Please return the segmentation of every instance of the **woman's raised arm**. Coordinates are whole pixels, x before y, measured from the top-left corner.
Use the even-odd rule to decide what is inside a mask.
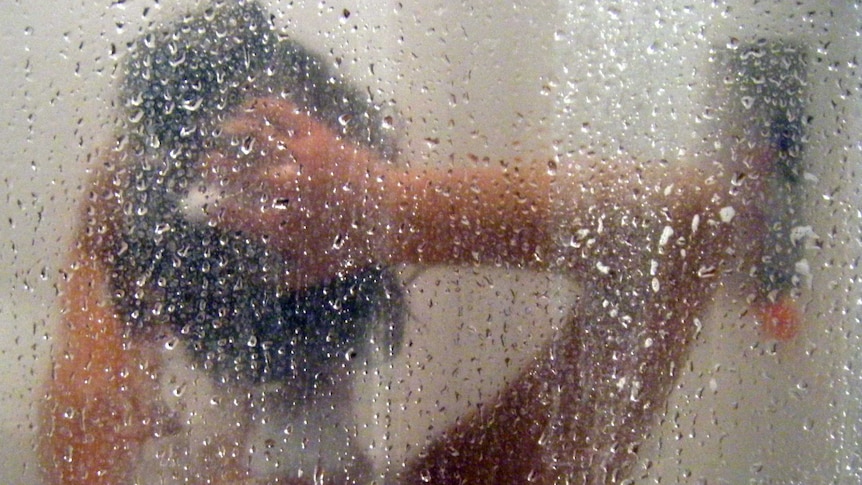
[[[371,150],[339,137],[334,131],[286,100],[258,99],[250,102],[225,124],[225,133],[243,137],[260,152],[249,162],[242,162],[216,150],[207,154],[206,175],[211,185],[211,205],[204,209],[217,225],[258,237],[293,263],[292,283],[298,287],[324,281],[368,264],[491,265],[581,273],[594,267],[597,262],[588,260],[593,248],[624,242],[612,241],[599,242],[611,224],[626,223],[612,220],[671,201],[671,194],[682,198],[675,203],[701,208],[714,203],[715,195],[731,187],[698,167],[656,162],[567,161],[559,163],[568,167],[549,169],[549,161],[531,162],[504,160],[497,162],[469,160],[461,166],[421,168],[425,164],[397,165],[385,162]]]

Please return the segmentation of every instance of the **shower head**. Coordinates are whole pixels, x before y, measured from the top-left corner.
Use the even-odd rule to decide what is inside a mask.
[[[772,338],[786,339],[795,335],[799,325],[795,301],[802,278],[800,268],[804,268],[803,242],[810,229],[804,218],[804,177],[805,165],[807,82],[807,53],[803,45],[788,40],[761,40],[747,44],[732,42],[730,47],[718,51],[716,58],[722,72],[719,98],[722,108],[721,139],[730,143],[732,164],[744,166],[764,175],[760,182],[762,189],[756,209],[762,219],[761,252],[755,264],[758,277],[755,307],[764,328]]]

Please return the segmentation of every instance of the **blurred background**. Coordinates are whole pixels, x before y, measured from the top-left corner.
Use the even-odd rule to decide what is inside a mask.
[[[394,117],[402,163],[464,163],[469,154],[504,159],[545,160],[554,156],[573,164],[580,154],[643,159],[696,160],[722,138],[709,121],[717,85],[714,52],[762,38],[793,41],[809,51],[808,74],[805,210],[815,236],[804,255],[810,269],[810,286],[803,291],[804,326],[796,339],[778,344],[764,337],[731,290],[723,288],[702,324],[691,358],[636,468],[635,483],[859,483],[862,479],[862,400],[860,327],[862,232],[862,103],[858,58],[862,49],[862,13],[858,2],[831,1],[764,2],[727,1],[697,7],[682,1],[601,2],[541,0],[522,7],[500,0],[467,2],[326,1],[266,2],[280,26],[327,58]],[[34,453],[40,385],[49,375],[53,328],[59,323],[57,289],[93,150],[113,142],[116,85],[127,44],[153,23],[171,19],[197,4],[178,0],[74,1],[21,2],[2,0],[0,62],[4,169],[0,186],[0,333],[0,483],[39,483]],[[442,429],[469,406],[493,394],[552,333],[578,288],[557,276],[468,268],[410,270],[408,285],[412,311],[406,337],[413,345],[368,380],[369,398],[359,412],[388,418],[366,428],[368,435],[386,434],[395,463],[425,441],[430,429]],[[518,342],[516,353],[500,342]]]

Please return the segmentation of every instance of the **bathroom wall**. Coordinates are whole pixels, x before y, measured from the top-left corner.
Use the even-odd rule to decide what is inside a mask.
[[[116,57],[112,55],[110,41],[120,45],[111,13],[104,5],[84,7],[78,2],[4,2],[2,23],[2,78],[3,148],[2,218],[4,227],[0,241],[0,419],[0,481],[7,483],[38,483],[33,449],[37,423],[38,385],[46,376],[52,331],[57,321],[57,281],[61,277],[62,259],[68,248],[88,151],[104,139],[111,93],[108,86]],[[100,37],[104,31],[110,38]]]
[[[503,1],[455,2],[273,2],[279,24],[341,66],[344,75],[356,80],[395,120],[400,164],[463,164],[472,156],[575,163],[578,154],[702,163],[721,135],[705,120],[715,83],[712,53],[740,40],[787,38],[804,44],[810,51],[806,207],[815,235],[804,255],[810,268],[810,287],[803,291],[804,326],[795,340],[777,343],[764,336],[731,285],[722,288],[698,335],[692,356],[636,468],[637,483],[854,483],[860,481],[860,359],[858,261],[860,257],[862,132],[858,55],[862,50],[862,11],[850,2],[811,1],[790,7],[781,2],[724,2],[698,7],[682,1],[602,2],[544,0],[519,7]],[[139,0],[5,3],[0,54],[5,171],[0,192],[3,230],[0,245],[0,473],[2,483],[38,483],[34,450],[40,382],[48,376],[54,329],[59,321],[57,288],[93,150],[111,143],[117,68],[127,43],[149,24],[181,13],[192,2]],[[367,397],[356,411],[369,444],[386,436],[388,448],[375,457],[380,463],[402,461],[431,436],[510,379],[561,323],[578,285],[555,275],[471,268],[404,268],[411,305],[408,348],[390,364],[365,379]],[[520,352],[502,352],[501,339],[519,343]]]

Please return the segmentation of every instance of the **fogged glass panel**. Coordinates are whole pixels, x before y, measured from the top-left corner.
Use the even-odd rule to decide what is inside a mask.
[[[860,120],[858,57],[860,12],[852,5],[646,2],[634,6],[551,0],[527,3],[212,1],[132,1],[8,5],[2,26],[6,172],[3,178],[2,297],[2,482],[7,483],[851,483],[859,480],[858,307]]]

